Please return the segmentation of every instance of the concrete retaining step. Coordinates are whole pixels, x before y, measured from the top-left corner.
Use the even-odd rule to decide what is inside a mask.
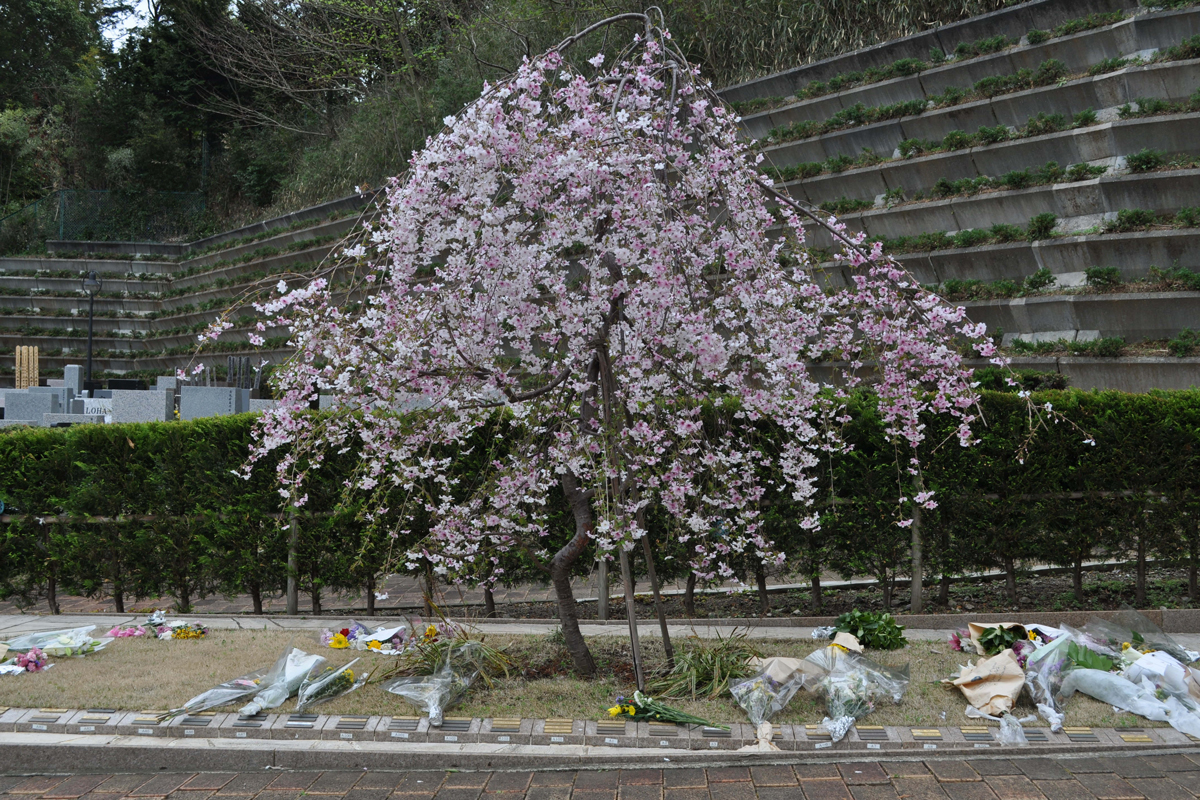
[[[1196,328],[1200,323],[1200,292],[1150,292],[1033,297],[959,302],[973,321],[987,323],[989,330],[1003,329],[1006,345],[1015,336],[1038,341],[1085,341],[1108,337],[1122,337],[1128,342],[1173,338],[1184,328]]]
[[[1048,29],[1069,20],[1095,13],[1119,10],[1133,11],[1139,7],[1135,0],[1034,0],[976,17],[942,26],[859,50],[793,68],[782,72],[760,77],[724,88],[720,93],[729,103],[773,96],[787,97],[794,94],[796,90],[812,81],[827,81],[836,75],[889,65],[903,58],[928,59],[930,49],[935,47],[951,54],[958,44],[1002,34],[1014,39],[1022,37],[1031,29]]]
[[[1125,157],[1147,148],[1170,154],[1200,155],[1200,142],[1194,134],[1200,125],[1200,112],[1117,121],[990,145],[897,160],[777,184],[790,195],[813,205],[844,198],[876,202],[885,193],[898,191],[910,199],[918,192],[929,193],[940,178],[952,181],[986,176],[995,178],[1010,172],[1038,168],[1053,160],[1063,168],[1082,163],[1099,163],[1109,167],[1110,176]]]
[[[1161,269],[1182,268],[1200,272],[1200,229],[1169,229],[1137,232],[1067,236],[1032,242],[1025,241],[897,255],[896,259],[922,284],[935,285],[950,280],[979,280],[987,282],[1005,279],[1019,282],[1042,268],[1050,269],[1061,285],[1081,285],[1084,281],[1085,271],[1092,267],[1116,266],[1125,280],[1145,278],[1153,266]],[[833,286],[848,286],[852,269],[836,262],[825,262],[814,269],[814,278]]]
[[[1089,108],[1097,111],[1116,108],[1141,98],[1157,98],[1173,101],[1188,99],[1200,85],[1200,58],[1132,67],[1099,76],[1079,78],[1059,85],[1050,85],[927,111],[921,114],[841,130],[795,141],[766,145],[763,150],[769,164],[777,166],[823,161],[836,156],[857,157],[865,148],[889,157],[904,139],[942,140],[949,131],[958,130],[974,133],[981,126],[1021,128],[1039,113],[1062,114],[1068,118]]]
[[[1070,73],[1078,74],[1103,61],[1167,48],[1200,31],[1200,9],[1188,8],[1142,14],[1110,26],[1055,39],[1038,45],[1026,45],[964,61],[954,61],[917,74],[861,86],[810,99],[800,100],[771,110],[744,116],[742,126],[748,136],[755,139],[763,138],[770,129],[802,120],[825,120],[842,110],[861,103],[866,106],[883,106],[940,95],[950,88],[970,89],[977,82],[988,77],[1014,74],[1022,69],[1034,70],[1048,58],[1062,61]],[[918,57],[928,60],[928,52]],[[798,85],[793,92],[804,88]]]
[[[1025,227],[1035,215],[1050,213],[1058,217],[1058,230],[1078,230],[1097,226],[1128,209],[1146,209],[1173,215],[1183,208],[1200,205],[1200,168],[1137,174],[1118,175],[1068,183],[1049,184],[1018,190],[1002,190],[936,200],[908,203],[895,207],[843,214],[838,217],[850,231],[862,231],[871,237],[893,238],[931,231],[953,232],[970,229],[987,229],[1002,223]],[[825,228],[809,223],[806,227],[808,247],[829,248],[833,242],[832,236]]]

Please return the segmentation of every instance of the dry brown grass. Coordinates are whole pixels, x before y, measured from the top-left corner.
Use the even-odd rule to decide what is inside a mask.
[[[389,657],[321,648],[315,632],[212,631],[205,640],[171,641],[125,639],[112,642],[104,651],[84,658],[60,659],[45,673],[0,677],[0,705],[26,707],[109,708],[135,710],[168,709],[221,682],[272,664],[289,644],[326,656],[329,664],[341,664],[361,655],[360,665],[381,670],[392,664]],[[590,640],[602,670],[598,680],[584,680],[563,675],[531,681],[515,677],[498,680],[492,690],[477,690],[453,715],[482,717],[493,716],[599,718],[618,694],[631,694],[634,687],[620,680],[611,667],[627,661],[628,643],[619,637],[607,636]],[[869,717],[872,724],[911,726],[956,726],[971,723],[962,715],[966,705],[960,693],[936,683],[966,660],[943,643],[913,642],[900,651],[867,654],[880,663],[893,666],[910,665],[912,683],[901,704],[882,706]],[[412,708],[377,684],[369,684],[355,693],[318,707],[324,713],[412,714]],[[1110,706],[1077,694],[1066,709],[1067,724],[1102,727],[1160,725],[1131,715],[1114,715]],[[504,645],[521,666],[559,662],[563,657],[560,644],[545,636],[488,636],[489,644]],[[743,711],[728,696],[714,701],[669,701],[684,711],[718,722],[744,721]],[[783,723],[815,723],[825,715],[821,699],[801,691],[775,721]],[[768,655],[804,656],[818,647],[815,641],[756,641]],[[659,640],[644,640],[648,660],[655,663],[663,658]],[[1017,710],[1022,715],[1035,713],[1024,703]],[[289,701],[279,711],[294,711],[294,701]]]

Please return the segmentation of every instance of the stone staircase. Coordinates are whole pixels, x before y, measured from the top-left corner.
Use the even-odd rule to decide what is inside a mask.
[[[1155,10],[1127,0],[1034,0],[980,17],[727,88],[721,94],[740,111],[746,136],[757,140],[768,174],[792,197],[836,214],[849,228],[881,241],[919,279],[999,333],[1017,368],[1063,373],[1075,387],[1135,390],[1200,386],[1200,353],[1176,357],[1187,348],[1171,344],[1186,329],[1200,330],[1200,41],[1200,5]],[[828,286],[846,285],[850,269],[825,257],[832,243],[824,229],[812,226],[805,244],[821,262],[814,274]],[[1124,347],[1092,352],[1099,340],[1122,338]]]

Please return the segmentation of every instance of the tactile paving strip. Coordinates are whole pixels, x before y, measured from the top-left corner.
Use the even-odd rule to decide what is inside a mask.
[[[1064,726],[1063,731],[1071,742],[1076,743],[1097,743],[1100,741],[1098,736],[1094,733],[1091,727],[1081,727],[1083,726],[1070,727]]]
[[[255,715],[243,715],[239,714],[237,720],[233,723],[232,727],[239,728],[261,728],[267,721],[267,716],[261,712]]]
[[[1128,743],[1152,743],[1153,740],[1149,737],[1143,728],[1122,727],[1114,729],[1123,742]]]
[[[607,720],[602,720],[597,722],[597,735],[620,736],[626,735],[627,730],[625,721]]]
[[[338,720],[335,726],[335,730],[364,730],[369,720],[369,716],[363,715],[342,715]]]
[[[460,732],[469,732],[473,718],[459,718],[445,717],[440,728],[441,731],[453,733]]]
[[[918,742],[940,742],[944,739],[939,729],[929,729],[911,728],[910,732],[914,740]]]
[[[521,720],[518,718],[492,718],[491,732],[496,733],[518,733],[520,730]]]
[[[214,720],[211,715],[192,715],[184,717],[180,724],[183,727],[206,727]]]
[[[805,732],[808,739],[826,740],[831,741],[831,733],[819,724],[810,724],[805,726]]]
[[[547,718],[543,729],[545,734],[550,735],[568,735],[573,733],[573,720],[558,718]]]
[[[392,717],[387,728],[390,731],[415,732],[419,724],[419,718],[415,717]]]
[[[857,725],[856,729],[859,739],[866,742],[885,742],[889,741],[887,733],[883,726],[865,726]]]
[[[1049,740],[1045,729],[1039,728],[1025,728],[1024,731],[1027,741],[1034,743],[1047,743]]]
[[[987,727],[979,726],[973,727],[961,727],[960,730],[966,742],[993,742],[994,740],[991,732]]]
[[[674,724],[670,724],[650,723],[649,728],[649,736],[653,738],[677,736],[679,731],[678,726]]]
[[[732,734],[730,730],[726,730],[714,727],[704,726],[702,729],[702,737],[707,739],[732,738]]]
[[[319,715],[311,714],[291,714],[285,724],[285,728],[313,728]]]

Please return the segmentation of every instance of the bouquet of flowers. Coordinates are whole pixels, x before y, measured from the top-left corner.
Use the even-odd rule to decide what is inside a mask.
[[[312,670],[321,665],[325,661],[324,657],[308,654],[298,649],[289,647],[272,668],[270,673],[262,680],[262,687],[256,694],[254,700],[243,707],[239,713],[248,716],[252,716],[263,710],[278,707],[297,692]]]
[[[756,728],[786,706],[798,690],[804,686],[806,674],[797,670],[781,682],[769,669],[729,685],[734,698],[745,711]]]
[[[140,625],[135,627],[122,628],[118,625],[109,630],[105,635],[112,638],[122,638],[143,637],[149,635],[149,631],[145,627]]]
[[[187,623],[170,628],[170,639],[197,639],[204,638],[208,632],[207,628],[198,623]]]
[[[728,730],[728,726],[714,725],[708,721],[688,714],[644,695],[639,691],[635,691],[632,700],[628,701],[623,697],[617,697],[616,705],[608,709],[610,717],[626,716],[636,721],[642,720],[669,723],[701,725],[711,727],[717,727]]]
[[[815,652],[806,658],[826,673],[816,682],[816,691],[825,696],[827,716],[822,722],[834,741],[839,741],[854,723],[874,710],[878,700],[889,698],[898,704],[909,683],[908,668],[896,669],[880,665],[859,654],[832,647]]]
[[[266,667],[243,676],[225,682],[194,697],[181,707],[167,712],[166,717],[172,717],[182,714],[194,714],[236,701],[256,692],[260,689],[263,678],[269,673]]]
[[[24,653],[18,654],[14,659],[15,665],[23,669],[28,672],[38,672],[43,671],[49,667],[48,658],[43,651],[35,647]]]
[[[12,652],[26,652],[37,648],[47,655],[53,657],[80,656],[102,649],[111,639],[94,640],[90,634],[96,627],[92,625],[79,628],[27,634],[15,638],[5,643]]]
[[[304,712],[306,708],[356,690],[366,683],[370,676],[370,672],[364,672],[357,679],[351,668],[360,659],[356,659],[340,667],[327,667],[316,676],[307,678],[299,689],[296,710],[299,714]]]

